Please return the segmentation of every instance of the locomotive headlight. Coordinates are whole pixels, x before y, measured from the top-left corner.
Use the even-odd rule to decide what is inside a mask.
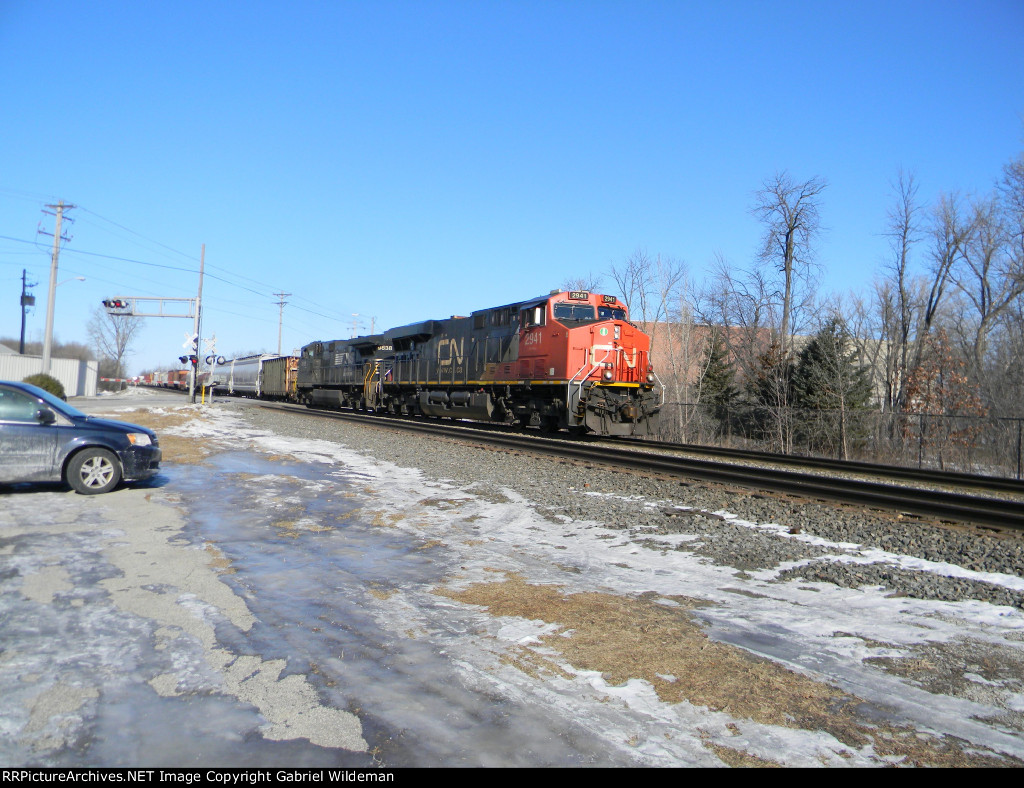
[[[647,374],[646,379],[647,383],[652,384],[654,383],[656,379],[654,374],[655,373],[651,372]]]
[[[606,381],[611,381],[613,378],[613,371],[606,369],[603,373],[602,377]]]

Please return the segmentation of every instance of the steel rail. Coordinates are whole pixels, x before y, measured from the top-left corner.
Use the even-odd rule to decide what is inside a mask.
[[[461,437],[480,443],[601,465],[717,483],[763,492],[774,492],[873,508],[999,528],[1024,530],[1024,502],[930,489],[915,488],[859,479],[827,477],[790,470],[735,465],[708,460],[662,455],[604,446],[588,446],[577,443],[455,428],[451,426],[405,419],[393,419],[284,405],[260,403],[259,407],[319,417],[353,421],[382,427],[450,437]]]
[[[1024,495],[1024,480],[965,473],[898,466],[860,461],[783,454],[754,450],[736,449],[689,444],[666,443],[626,438],[620,438],[615,440],[635,446],[638,450],[655,451],[664,450],[685,452],[734,460],[765,462],[786,466],[812,468],[843,473],[859,473],[867,475],[883,476],[887,478],[947,485],[964,489],[974,489],[1014,493]]]

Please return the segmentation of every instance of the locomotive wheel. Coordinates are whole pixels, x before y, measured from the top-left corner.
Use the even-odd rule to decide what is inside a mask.
[[[560,427],[558,418],[553,416],[547,416],[542,419],[540,427],[541,432],[549,434],[559,431]]]

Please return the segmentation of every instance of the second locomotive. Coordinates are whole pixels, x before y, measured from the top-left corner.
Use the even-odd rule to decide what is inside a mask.
[[[303,347],[299,360],[296,396],[309,407],[347,408],[523,424],[551,430],[566,429],[610,435],[648,435],[654,432],[663,394],[650,361],[650,337],[629,322],[626,307],[616,297],[580,291],[558,291],[545,296],[443,320],[432,320],[391,329],[381,334],[339,340],[315,342]]]

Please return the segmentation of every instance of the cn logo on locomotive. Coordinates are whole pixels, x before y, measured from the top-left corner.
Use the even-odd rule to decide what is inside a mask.
[[[438,363],[441,366],[450,366],[454,362],[459,365],[463,364],[465,338],[459,340],[453,339],[441,340],[438,344],[438,353],[437,351]]]

